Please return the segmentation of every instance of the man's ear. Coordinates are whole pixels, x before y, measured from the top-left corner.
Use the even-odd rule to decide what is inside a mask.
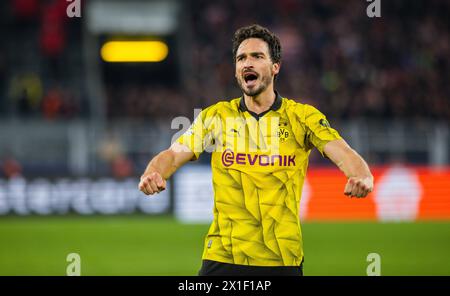
[[[272,68],[273,74],[276,75],[279,73],[281,65],[281,62],[277,62],[279,63],[273,63]]]

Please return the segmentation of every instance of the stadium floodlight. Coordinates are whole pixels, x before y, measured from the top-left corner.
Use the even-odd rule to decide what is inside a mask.
[[[109,41],[104,44],[101,49],[101,56],[104,61],[109,62],[161,62],[167,57],[169,50],[167,44],[161,41]]]

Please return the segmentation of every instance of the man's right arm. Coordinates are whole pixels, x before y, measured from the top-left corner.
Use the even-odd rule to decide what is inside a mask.
[[[148,195],[161,192],[166,188],[166,180],[178,169],[187,162],[193,158],[195,154],[185,145],[174,141],[170,148],[161,152],[151,160],[141,178],[139,185],[139,190]]]
[[[187,162],[192,159],[197,159],[200,154],[204,151],[205,143],[209,144],[210,140],[207,126],[211,126],[215,121],[216,104],[203,110],[197,117],[189,129],[176,141],[174,141],[170,148],[161,152],[150,161],[143,175],[139,184],[139,189],[145,194],[150,195],[158,193],[166,188],[166,180],[178,169]]]

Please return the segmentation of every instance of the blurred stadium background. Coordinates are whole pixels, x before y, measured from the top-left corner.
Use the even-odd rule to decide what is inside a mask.
[[[283,63],[276,87],[283,96],[314,105],[327,115],[331,123],[370,164],[375,175],[376,189],[366,200],[347,199],[342,194],[346,178],[316,152],[312,154],[301,206],[306,257],[305,275],[366,275],[368,253],[380,254],[382,275],[450,275],[450,140],[449,131],[450,109],[450,2],[437,0],[381,0],[381,18],[369,18],[366,13],[367,1],[310,0],[246,1],[237,0],[205,1],[188,0],[121,1],[7,0],[0,3],[0,226],[0,275],[65,275],[69,252],[81,255],[81,275],[195,275],[199,269],[204,236],[211,218],[212,193],[207,153],[195,164],[187,165],[171,179],[169,189],[150,199],[137,192],[137,182],[149,159],[167,146],[182,126],[172,126],[172,119],[183,116],[193,120],[194,110],[240,94],[234,80],[230,40],[235,29],[255,22],[267,26],[280,37],[283,48]],[[76,12],[76,2],[80,3],[80,17],[68,17],[67,10]],[[148,46],[141,55],[133,44]],[[131,57],[139,61],[118,62]]]

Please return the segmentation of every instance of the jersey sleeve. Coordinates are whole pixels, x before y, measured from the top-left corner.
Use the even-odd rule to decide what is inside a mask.
[[[335,129],[331,127],[324,114],[317,109],[310,105],[306,105],[305,108],[305,121],[304,121],[306,129],[305,146],[310,150],[313,146],[317,148],[321,154],[325,157],[323,150],[325,144],[333,140],[343,139]]]
[[[190,160],[196,160],[205,149],[205,148],[214,143],[212,129],[214,120],[217,119],[216,113],[216,109],[215,105],[213,105],[203,110],[202,110],[186,132],[185,132],[175,141],[186,146],[196,155]]]

